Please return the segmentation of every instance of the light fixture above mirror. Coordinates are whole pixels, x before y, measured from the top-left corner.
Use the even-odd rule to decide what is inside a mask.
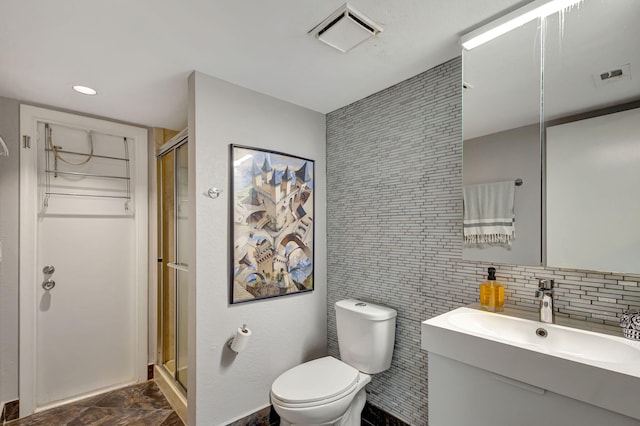
[[[535,19],[546,17],[557,12],[567,10],[585,0],[536,0],[501,17],[461,37],[461,43],[464,49],[470,50],[496,38]]]

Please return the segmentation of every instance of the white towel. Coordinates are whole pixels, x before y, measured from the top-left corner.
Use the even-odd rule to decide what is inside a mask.
[[[510,245],[515,235],[515,218],[514,211],[515,185],[513,180],[510,181],[464,186],[463,190],[464,204],[464,245],[479,244],[503,244]]]

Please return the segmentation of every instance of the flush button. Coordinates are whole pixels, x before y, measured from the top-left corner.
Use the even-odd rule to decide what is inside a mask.
[[[366,303],[362,302],[359,302],[355,304],[355,306],[362,307],[367,306]]]

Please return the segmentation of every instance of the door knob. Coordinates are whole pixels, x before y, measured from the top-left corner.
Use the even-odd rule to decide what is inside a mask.
[[[53,274],[55,271],[55,267],[52,265],[45,265],[47,266],[43,267],[43,270],[42,270],[44,274]]]
[[[52,279],[48,279],[42,282],[42,288],[48,291],[49,290],[53,289],[55,286],[55,281]]]

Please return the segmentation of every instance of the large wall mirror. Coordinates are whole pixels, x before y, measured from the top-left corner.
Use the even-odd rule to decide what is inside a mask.
[[[523,185],[515,190],[515,238],[510,245],[480,246],[464,245],[464,259],[537,266],[543,261],[546,266],[615,272],[640,273],[640,47],[640,0],[585,0],[564,11],[533,21],[472,50],[463,50],[463,77],[466,84],[463,97],[464,147],[464,185],[470,185],[522,177]],[[538,172],[529,179],[525,174]],[[537,214],[527,216],[531,209]]]
[[[510,243],[500,244],[465,242],[462,259],[524,265],[541,265],[541,170],[540,125],[541,80],[540,75],[541,52],[539,22],[535,20],[515,29],[489,42],[470,50],[463,51],[463,183],[466,189],[498,182],[513,182],[514,189],[515,237]],[[521,185],[515,185],[518,178]],[[469,207],[466,199],[465,210]]]
[[[586,0],[563,15],[548,16],[546,24],[544,80],[544,119],[546,130],[546,262],[547,266],[631,273],[640,273],[640,101],[640,0]]]

